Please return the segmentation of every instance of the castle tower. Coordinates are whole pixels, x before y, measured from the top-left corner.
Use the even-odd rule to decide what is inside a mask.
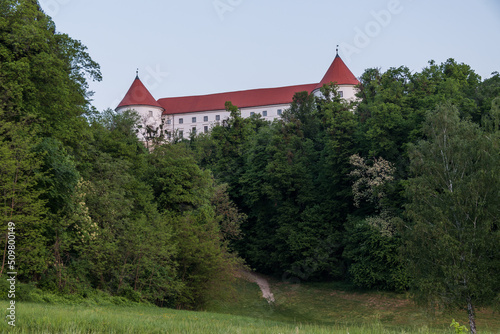
[[[338,85],[339,94],[346,100],[352,100],[356,98],[355,95],[356,91],[355,86],[360,83],[357,78],[353,74],[345,64],[339,55],[338,56],[338,50],[336,56],[323,78],[316,86],[312,92],[315,96],[321,96],[320,88],[325,84],[333,82]]]
[[[159,131],[162,120],[162,116],[164,109],[151,94],[139,78],[137,74],[136,77],[128,91],[115,110],[117,112],[123,112],[127,110],[133,110],[140,114],[142,129],[139,129],[138,136],[140,140],[146,140],[147,134],[146,128],[155,131]]]

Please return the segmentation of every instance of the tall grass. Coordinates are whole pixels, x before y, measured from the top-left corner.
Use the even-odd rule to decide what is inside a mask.
[[[142,333],[249,333],[294,333],[365,334],[419,333],[443,333],[443,330],[434,330],[427,328],[420,328],[409,331],[401,330],[386,329],[379,323],[348,327],[340,324],[331,326],[300,324],[292,324],[263,319],[205,312],[196,312],[162,309],[150,306],[97,306],[92,307],[80,305],[57,305],[38,303],[19,303],[16,316],[16,328],[11,328],[5,321],[1,321],[0,330],[3,334],[8,331],[15,333]],[[0,305],[1,309],[5,310],[8,302],[2,301]],[[452,330],[446,330],[448,334]]]
[[[333,284],[324,283],[293,285],[275,281],[270,283],[276,299],[276,304],[270,305],[262,298],[258,285],[238,279],[234,289],[234,294],[223,300],[213,300],[207,307],[207,311],[199,312],[173,310],[135,303],[120,297],[113,297],[101,292],[96,291],[86,296],[61,296],[33,288],[24,287],[23,298],[16,302],[16,327],[12,329],[4,318],[7,313],[8,301],[0,301],[0,316],[4,316],[0,324],[0,333],[200,333],[283,333],[376,334],[417,333],[421,334],[454,333],[449,326],[453,318],[466,325],[466,317],[459,314],[442,314],[432,317],[408,301],[405,296],[388,293],[351,291]],[[478,314],[478,327],[482,334],[500,333],[500,317],[491,311],[486,310]]]

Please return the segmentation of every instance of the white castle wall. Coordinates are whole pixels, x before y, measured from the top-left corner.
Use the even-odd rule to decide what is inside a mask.
[[[143,127],[142,129],[139,129],[138,136],[139,140],[145,141],[145,133],[146,135],[145,127],[149,127],[156,130],[160,128],[163,109],[155,106],[135,105],[125,106],[116,109],[116,112],[123,112],[127,110],[133,110],[137,112],[140,117],[140,120]]]
[[[358,98],[354,95],[356,94],[356,90],[355,86],[351,85],[338,85],[338,91],[345,100],[349,101],[353,101]],[[319,89],[313,91],[313,94],[318,97],[322,97],[322,95]]]
[[[204,111],[188,113],[163,115],[164,128],[172,134],[174,134],[177,130],[177,135],[183,134],[181,136],[188,139],[194,128],[197,134],[207,132],[215,125],[220,123],[224,120],[229,118],[230,112],[221,109],[221,110]],[[242,118],[247,118],[254,114],[260,114],[263,119],[271,121],[280,117],[281,113],[291,105],[287,104],[276,105],[240,108]]]

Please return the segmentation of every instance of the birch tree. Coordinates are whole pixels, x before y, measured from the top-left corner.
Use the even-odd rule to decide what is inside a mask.
[[[451,105],[442,105],[428,117],[424,130],[427,139],[421,141],[410,149],[411,169],[412,176],[408,181],[406,190],[409,201],[406,209],[410,222],[405,226],[406,250],[409,261],[408,266],[412,276],[415,295],[419,300],[434,306],[465,309],[468,314],[471,333],[476,333],[475,308],[488,305],[497,300],[500,292],[500,276],[493,274],[499,272],[500,266],[500,220],[500,183],[499,132],[497,127],[487,131],[475,124],[459,118],[459,111]]]

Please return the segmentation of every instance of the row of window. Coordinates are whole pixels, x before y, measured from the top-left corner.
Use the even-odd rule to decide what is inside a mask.
[[[196,135],[197,131],[197,128],[196,127],[192,127],[191,132],[192,134]],[[204,129],[204,133],[208,133],[209,129],[209,127],[208,126],[204,126],[203,131]],[[183,130],[179,130],[179,137],[183,138],[184,136]]]
[[[267,110],[266,110],[262,112],[262,116],[265,117],[269,116]],[[183,118],[179,118],[178,120],[178,124],[182,124],[184,123],[184,119]],[[208,122],[209,118],[208,116],[203,116],[203,122]],[[216,115],[215,117],[215,121],[220,121],[220,115]],[[192,117],[192,123],[196,123],[197,121],[197,117]],[[282,109],[278,109],[277,111],[277,115],[281,115],[282,113]],[[167,124],[170,125],[171,123],[171,119],[167,119]],[[250,112],[250,116],[254,115],[256,113],[254,112]]]
[[[197,133],[197,129],[196,127],[192,127],[191,131],[194,135],[195,134]],[[208,126],[204,126],[203,131],[204,129],[204,133],[208,133],[209,129],[209,127]],[[183,138],[184,136],[183,130],[179,130],[179,137]],[[282,109],[278,109],[277,112],[278,116],[282,114]],[[267,111],[263,111],[262,114],[264,117],[267,116]],[[220,115],[216,115],[216,121],[220,121]],[[196,124],[196,117],[192,117],[192,122]],[[183,118],[179,118],[179,124],[183,124]],[[207,122],[208,120],[208,116],[204,116],[204,121]],[[167,123],[167,124],[171,124],[171,120],[169,119],[168,118]],[[256,113],[252,112],[251,111],[250,115],[254,115]],[[170,132],[168,132],[168,135],[170,139]]]
[[[263,110],[265,111],[262,111],[262,115],[263,117],[267,117],[268,115],[268,114],[267,110]],[[277,115],[282,115],[282,109],[277,109]],[[255,112],[250,112],[250,116],[256,115],[255,114]]]
[[[168,139],[170,140],[172,137],[172,132],[168,130],[165,130],[165,133]],[[180,138],[184,138],[184,131],[179,129],[178,134]],[[197,129],[196,127],[192,127],[191,132],[194,135],[198,134],[197,133]],[[207,134],[209,130],[209,126],[204,126],[203,128],[203,132]]]
[[[207,116],[203,116],[203,120],[204,122],[208,122],[209,121],[209,117]],[[179,118],[178,120],[178,124],[182,124],[184,123],[184,119],[183,118]],[[220,115],[216,115],[215,117],[215,121],[220,121]],[[197,121],[197,117],[192,117],[192,123],[196,123]],[[171,119],[168,119],[167,122],[167,124],[171,124]]]

